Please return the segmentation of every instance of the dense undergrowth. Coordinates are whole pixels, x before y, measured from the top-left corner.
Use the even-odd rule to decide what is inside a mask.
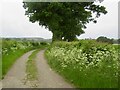
[[[94,41],[84,40],[82,40],[78,42],[55,42],[50,46],[48,50],[46,50],[45,55],[48,60],[48,62],[52,68],[60,74],[68,81],[74,84],[76,87],[81,88],[117,88],[118,86],[118,69],[119,65],[118,60],[118,46],[113,46],[115,45],[105,43],[101,43]]]

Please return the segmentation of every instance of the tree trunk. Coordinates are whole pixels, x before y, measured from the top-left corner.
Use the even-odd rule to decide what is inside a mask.
[[[65,40],[66,41],[68,41],[69,42],[78,40],[76,36],[68,36],[70,37],[66,37]]]
[[[60,32],[56,31],[52,32],[53,34],[52,38],[52,42],[55,41],[62,41],[62,36]]]

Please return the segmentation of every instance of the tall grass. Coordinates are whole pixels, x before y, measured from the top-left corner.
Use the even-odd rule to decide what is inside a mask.
[[[46,57],[48,60],[48,62],[52,68],[65,78],[68,81],[74,84],[76,87],[81,88],[118,88],[118,65],[119,67],[118,60],[118,51],[117,53],[118,48],[115,48],[113,45],[104,43],[100,43],[93,41],[85,40],[83,40],[79,42],[57,42],[53,43],[49,49],[45,52]]]

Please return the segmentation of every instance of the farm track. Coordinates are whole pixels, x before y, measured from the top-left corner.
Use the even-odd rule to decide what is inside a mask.
[[[38,88],[73,88],[73,86],[66,82],[65,81],[62,77],[52,70],[48,64],[47,63],[47,62],[44,57],[44,50],[41,50],[37,55],[36,59],[36,63],[38,70],[38,77],[39,81]]]
[[[26,75],[26,63],[28,59],[28,58],[31,54],[33,51],[29,51],[31,52],[28,52],[22,56],[16,61],[12,67],[8,72],[5,77],[2,81],[2,87],[5,88],[28,88],[28,86],[27,86],[23,83],[24,81],[24,79]]]
[[[0,90],[2,89],[2,82],[0,80]]]
[[[38,76],[37,87],[33,87],[34,88],[73,88],[73,86],[68,83],[59,75],[51,69],[44,57],[44,50],[41,50],[37,55],[36,60],[35,58],[37,68],[38,70]],[[24,83],[27,81],[25,81],[26,73],[26,63],[28,59],[28,58],[32,53],[34,51],[31,51],[25,54],[16,61],[5,77],[2,81],[2,88],[32,88],[31,84],[32,86],[32,83],[28,84]],[[33,83],[34,85],[34,82]]]

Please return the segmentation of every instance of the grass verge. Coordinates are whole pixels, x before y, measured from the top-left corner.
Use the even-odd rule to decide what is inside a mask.
[[[78,43],[70,42],[71,43],[61,42],[53,43],[51,47],[46,50],[45,55],[45,56],[47,59],[50,66],[61,75],[68,81],[72,83],[78,88],[118,88],[118,60],[118,55],[117,48],[118,50],[117,46],[116,49],[111,45],[107,45],[100,43],[84,41],[82,42],[81,40],[81,42],[77,44]]]
[[[22,56],[22,55],[32,49],[25,49],[23,50],[17,50],[14,52],[9,52],[9,54],[7,55],[3,55],[2,58],[2,78],[4,78],[4,77],[14,63],[18,58]]]
[[[28,60],[27,63],[26,70],[27,76],[27,80],[37,80],[38,78],[37,77],[38,71],[37,73],[37,68],[35,62],[36,55],[40,50],[41,49],[36,49],[38,50],[33,51],[31,55],[30,55]]]

